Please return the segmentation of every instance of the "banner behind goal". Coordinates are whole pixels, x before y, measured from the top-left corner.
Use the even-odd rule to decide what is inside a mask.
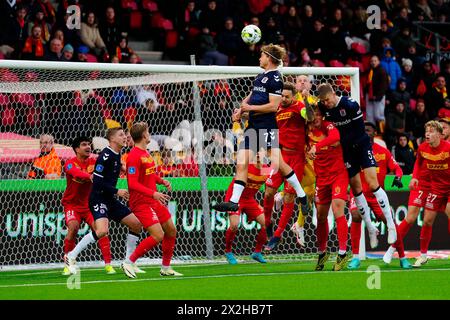
[[[72,139],[81,134],[93,137],[93,149],[98,152],[107,145],[104,135],[107,128],[119,125],[128,129],[135,121],[147,121],[153,139],[147,148],[157,161],[159,173],[169,179],[174,187],[169,207],[177,227],[178,234],[173,263],[223,261],[224,237],[229,222],[226,213],[210,211],[212,205],[222,200],[234,173],[234,164],[238,141],[242,128],[232,125],[231,113],[251,91],[253,78],[263,70],[256,67],[236,67],[100,64],[16,61],[2,60],[0,64],[0,204],[0,269],[24,267],[49,267],[62,262],[62,244],[66,231],[61,198],[65,188],[65,176],[58,163],[40,163],[56,173],[57,179],[33,167],[33,162],[40,152],[40,135],[47,134],[54,136],[54,147],[61,164],[75,155],[69,145]],[[308,75],[312,83],[311,94],[314,95],[318,84],[325,82],[332,83],[340,95],[349,95],[359,102],[359,70],[355,68],[286,68],[281,69],[285,81],[295,82],[298,75]],[[289,225],[277,250],[266,257],[270,260],[300,259],[315,252],[314,215],[306,218],[306,248],[299,248]],[[254,246],[257,226],[244,216],[235,243],[235,253],[241,260],[250,254]],[[126,229],[112,222],[111,235],[111,249],[114,260],[123,260],[125,253]],[[88,264],[98,264],[101,259],[100,250],[94,245],[80,255],[79,261]],[[160,262],[161,253],[159,248],[149,253],[144,262]],[[332,250],[336,250],[336,239],[333,221],[330,226]],[[90,230],[83,224],[79,233],[80,238]],[[279,212],[274,215],[275,223],[279,220]],[[121,179],[121,184],[126,188],[126,181]],[[262,205],[262,192],[258,196]]]

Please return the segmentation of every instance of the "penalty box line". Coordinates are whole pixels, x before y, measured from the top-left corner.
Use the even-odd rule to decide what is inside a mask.
[[[312,271],[292,272],[287,272],[255,273],[227,274],[218,275],[200,276],[191,276],[155,278],[137,279],[104,280],[82,281],[81,280],[80,285],[89,284],[112,283],[136,282],[159,281],[168,281],[191,280],[211,279],[235,277],[248,277],[271,276],[307,275],[313,276],[327,274],[367,273],[367,270],[345,270],[343,271],[324,271],[316,272]],[[45,286],[67,286],[67,282],[56,282],[54,283],[31,283],[8,285],[0,285],[0,288],[36,287]],[[381,273],[392,273],[401,272],[405,273],[418,272],[441,271],[450,271],[448,268],[434,268],[432,269],[390,270],[380,270]]]

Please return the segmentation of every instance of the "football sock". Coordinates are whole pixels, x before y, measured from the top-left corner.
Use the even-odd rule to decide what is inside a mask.
[[[158,244],[158,242],[151,236],[149,236],[140,242],[140,243],[131,255],[129,259],[126,259],[127,262],[135,263],[137,260],[139,258],[146,254],[146,253]]]
[[[287,176],[285,176],[286,181],[288,181],[290,185],[294,188],[297,196],[298,197],[302,198],[306,196],[306,194],[303,189],[297,177],[294,172],[295,171],[291,171]]]
[[[423,225],[421,230],[420,237],[420,248],[421,254],[426,256],[428,250],[429,244],[431,240],[432,236],[432,226],[429,226]]]
[[[278,224],[277,228],[274,234],[275,237],[281,237],[286,227],[286,226],[291,219],[293,212],[294,208],[294,204],[293,202],[291,203],[284,203],[279,223]]]
[[[257,235],[256,239],[256,243],[254,252],[256,253],[261,252],[262,248],[267,241],[267,236],[266,229],[265,227],[261,227],[261,228]]]
[[[170,237],[166,235],[164,235],[164,237],[162,241],[162,266],[170,266],[171,260],[173,256],[174,249],[175,247],[176,237]]]
[[[322,253],[326,251],[327,246],[328,232],[329,232],[328,227],[328,222],[326,219],[325,222],[319,223],[318,224],[316,229],[317,241],[318,251]]]
[[[131,255],[135,250],[140,236],[132,232],[129,232],[127,236],[126,245],[126,254],[125,259],[129,259]]]
[[[239,203],[239,201],[243,191],[244,191],[246,183],[243,181],[239,180],[235,180],[233,186],[233,190],[232,195],[230,201],[235,203]]]
[[[404,247],[403,238],[398,236],[397,239],[397,240],[394,244],[394,245],[397,250],[399,257],[399,258],[403,258],[405,256]],[[399,226],[395,225],[397,231],[397,235],[400,233]]]
[[[72,259],[76,259],[76,258],[79,254],[80,253],[92,243],[93,243],[97,240],[94,239],[93,232],[90,232],[84,236],[75,247],[72,251],[68,253],[68,256]]]
[[[225,234],[226,245],[225,248],[225,252],[228,253],[232,251],[232,245],[237,233],[237,231],[234,231],[230,228],[228,228]]]
[[[377,187],[379,188],[373,192],[381,209],[382,209],[384,215],[386,219],[386,223],[388,228],[395,228],[395,224],[393,218],[389,201],[386,193],[381,187]]]
[[[75,245],[75,239],[71,240],[70,240],[66,238],[65,240],[64,238],[64,253],[66,254],[74,249]]]
[[[110,241],[108,236],[103,236],[105,237],[100,238],[97,242],[102,254],[105,264],[110,264],[111,262],[111,258]]]
[[[338,240],[339,246],[339,253],[342,254],[346,253],[347,249],[348,235],[348,228],[347,221],[345,215],[344,215],[340,217],[336,219],[335,218],[337,229]]]
[[[264,197],[264,202],[263,206],[264,206],[265,225],[268,226],[271,224],[271,219],[273,210],[274,202],[274,197]]]
[[[357,255],[359,254],[359,250],[361,234],[361,222],[356,222],[352,221],[351,224],[350,232],[351,236],[351,243],[352,251],[353,255]]]
[[[368,205],[367,201],[363,193],[362,192],[358,195],[354,195],[355,203],[356,204],[361,215],[369,231],[373,231],[375,228],[373,224],[372,223],[370,216],[370,209]]]

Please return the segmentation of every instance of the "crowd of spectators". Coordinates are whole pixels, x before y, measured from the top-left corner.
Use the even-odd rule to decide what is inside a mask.
[[[129,39],[154,40],[156,50],[161,50],[170,58],[188,60],[189,54],[196,54],[199,64],[234,65],[258,65],[259,45],[274,43],[284,46],[288,53],[284,60],[284,66],[307,66],[356,67],[360,69],[361,105],[367,121],[374,123],[389,149],[396,155],[408,158],[425,136],[423,126],[430,119],[441,118],[450,120],[450,98],[446,92],[450,83],[450,61],[444,58],[450,48],[445,32],[441,34],[440,50],[443,58],[440,63],[430,60],[429,53],[435,51],[432,33],[420,38],[412,38],[417,32],[414,21],[431,21],[444,24],[449,22],[450,6],[446,0],[322,1],[272,0],[248,0],[244,1],[218,0],[175,1],[147,0],[82,1],[17,0],[0,2],[0,58],[36,60],[129,63],[139,63],[140,59],[128,44]],[[106,127],[118,124],[129,127],[133,121],[148,121],[153,135],[170,136],[182,120],[193,121],[194,117],[191,88],[182,84],[124,87],[61,93],[56,96],[0,94],[2,129],[28,134],[32,128],[43,124],[46,132],[51,132],[59,143],[67,143],[77,131],[87,129],[96,132]],[[208,101],[202,105],[205,117],[212,120],[206,123],[206,129],[215,127],[223,133],[229,126],[222,120],[231,114],[234,103],[242,98],[236,91],[236,84],[225,81],[199,83],[202,98]],[[249,23],[259,26],[262,31],[262,41],[256,45],[245,45],[240,38],[240,28]],[[381,29],[368,29],[366,8],[374,3],[381,8]],[[79,30],[67,28],[66,22],[69,17],[65,10],[72,4],[80,6],[82,22]],[[42,98],[51,101],[45,106],[54,116],[45,120],[36,105]],[[58,137],[58,130],[63,124],[71,128]]]

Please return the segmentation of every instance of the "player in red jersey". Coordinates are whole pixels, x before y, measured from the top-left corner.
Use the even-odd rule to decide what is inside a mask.
[[[422,171],[427,171],[430,183],[429,193],[425,201],[425,206],[423,222],[420,237],[420,248],[421,254],[414,263],[413,267],[420,267],[428,261],[427,253],[432,234],[432,226],[438,212],[445,212],[449,217],[450,213],[450,143],[442,139],[443,131],[442,125],[437,121],[430,121],[425,124],[425,142],[420,145],[417,151],[417,155],[413,173],[413,178],[411,181],[412,187],[417,187],[420,183],[420,179],[417,179]]]
[[[172,258],[175,245],[176,235],[176,229],[167,206],[170,196],[157,191],[157,184],[163,185],[171,192],[171,187],[170,182],[159,177],[156,173],[156,166],[153,159],[146,149],[147,146],[150,142],[150,135],[148,125],[144,122],[134,123],[130,130],[135,146],[128,155],[127,162],[127,178],[130,195],[129,204],[132,211],[150,235],[139,244],[129,258],[123,262],[122,267],[129,278],[136,278],[133,267],[138,258],[143,256],[150,250],[162,242],[162,267],[160,271],[160,276],[182,276],[182,274],[175,271],[169,266]]]
[[[327,249],[327,243],[329,230],[327,217],[331,205],[332,210],[336,222],[339,246],[339,252],[333,270],[338,271],[342,269],[348,260],[347,250],[348,232],[348,226],[344,211],[345,206],[348,195],[347,191],[349,183],[348,175],[344,163],[340,142],[340,135],[338,129],[330,122],[324,121],[322,113],[316,108],[313,122],[310,126],[309,134],[308,135],[312,137],[311,141],[319,141],[312,144],[307,156],[314,161],[314,168],[316,175],[316,185],[315,202],[317,210],[317,227],[316,231],[319,257],[315,270],[319,271],[323,270],[324,266],[330,255]]]
[[[247,216],[249,221],[255,221],[260,224],[261,228],[257,235],[255,249],[251,256],[255,260],[261,263],[267,263],[261,252],[263,246],[267,240],[266,225],[264,211],[255,198],[256,194],[264,183],[267,181],[268,176],[264,174],[262,159],[264,153],[260,151],[256,155],[256,164],[250,164],[248,170],[248,180],[245,188],[239,201],[239,210],[234,212],[228,212],[229,215],[230,225],[225,234],[226,245],[225,250],[225,256],[229,264],[235,265],[237,262],[232,252],[232,248],[233,242],[237,233],[240,220],[241,213],[245,213]],[[234,178],[228,189],[225,197],[225,201],[229,201],[233,192]]]
[[[67,229],[67,234],[64,240],[64,257],[65,264],[63,275],[71,275],[67,262],[69,260],[66,258],[67,254],[75,248],[75,241],[80,225],[83,221],[89,225],[93,231],[94,227],[94,220],[89,208],[88,200],[92,185],[92,176],[94,169],[96,159],[91,157],[91,139],[84,136],[79,136],[73,140],[72,147],[77,157],[70,159],[66,162],[64,167],[66,174],[67,186],[62,199],[62,204],[64,208],[65,218]],[[106,273],[111,274],[117,273],[111,265],[111,255],[109,238],[107,236],[99,239],[98,243],[104,259]]]
[[[313,113],[307,111],[304,103],[295,99],[296,93],[295,84],[288,82],[284,82],[281,101],[276,114],[276,119],[279,132],[279,138],[281,150],[281,154],[286,163],[293,169],[297,177],[303,177],[305,165],[305,155],[304,151],[305,147],[306,129],[305,131],[307,113],[311,121],[313,117]],[[284,181],[284,192],[283,207],[277,228],[265,249],[269,251],[275,249],[279,242],[286,227],[292,216],[294,209],[294,202],[296,195],[295,191],[285,179],[279,170],[267,179],[264,200],[264,209],[266,220],[266,225],[270,225],[274,201],[274,197],[279,187]]]
[[[394,172],[395,176],[392,185],[402,189],[403,185],[401,181],[403,173],[400,167],[391,154],[388,149],[374,142],[376,132],[376,128],[375,124],[369,122],[365,122],[365,130],[371,141],[374,157],[377,164],[377,181],[383,189],[386,176],[389,171]],[[361,224],[362,218],[352,195],[350,209],[352,216],[352,220],[350,232],[353,257],[347,269],[358,269],[360,266],[359,251],[359,247],[361,235]],[[363,175],[361,175],[362,186],[364,195],[370,208],[373,212],[377,220],[384,222],[386,225],[386,220],[376,198],[373,194]],[[405,257],[403,243],[403,238],[398,236],[394,245],[399,254],[401,268],[406,269],[412,268],[409,262]],[[378,246],[378,241],[376,237],[371,239],[371,248]],[[383,259],[385,263],[389,264],[392,260],[392,256],[385,255]],[[397,225],[397,234],[400,234]]]

